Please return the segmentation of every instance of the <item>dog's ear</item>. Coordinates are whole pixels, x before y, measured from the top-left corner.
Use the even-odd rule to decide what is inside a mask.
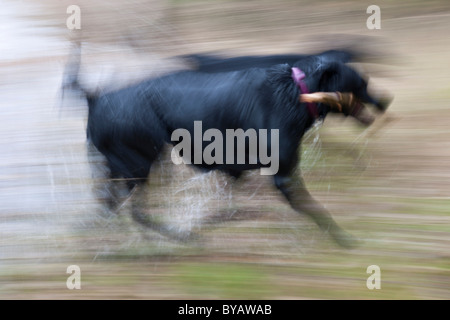
[[[339,91],[338,83],[342,69],[341,63],[333,61],[333,62],[326,61],[322,61],[313,73],[311,79],[316,82],[310,86],[313,92],[315,91],[330,92]]]

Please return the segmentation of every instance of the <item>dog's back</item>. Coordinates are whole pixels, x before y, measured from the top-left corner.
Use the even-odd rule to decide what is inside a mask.
[[[293,54],[256,56],[258,55],[243,56],[228,58],[216,55],[197,54],[186,55],[182,57],[193,62],[197,71],[212,73],[242,70],[250,68],[267,68],[279,64],[286,64],[293,65],[300,60],[304,60],[306,58],[320,58],[324,62],[338,61],[344,63],[350,62],[356,59],[356,54],[348,50],[330,50],[315,54]]]

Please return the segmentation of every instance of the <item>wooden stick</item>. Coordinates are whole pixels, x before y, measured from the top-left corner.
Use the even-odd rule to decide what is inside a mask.
[[[324,103],[334,108],[338,109],[339,112],[342,112],[342,106],[344,102],[353,101],[353,94],[349,93],[331,92],[314,92],[316,93],[301,94],[299,98],[301,102],[307,102]]]

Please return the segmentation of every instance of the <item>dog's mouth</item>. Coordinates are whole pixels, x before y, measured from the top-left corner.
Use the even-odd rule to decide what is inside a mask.
[[[365,105],[352,93],[330,92],[314,92],[316,93],[303,94],[299,97],[301,102],[307,102],[322,103],[328,105],[333,110],[348,116],[348,115],[353,117],[361,123],[367,126],[373,123],[376,117],[370,113],[367,109]]]
[[[357,120],[364,125],[368,126],[372,124],[375,120],[375,116],[367,109],[363,102],[358,99],[352,94],[341,94],[345,97],[343,99],[349,103],[342,103],[342,112],[347,115],[354,117]],[[346,99],[345,96],[349,96]]]

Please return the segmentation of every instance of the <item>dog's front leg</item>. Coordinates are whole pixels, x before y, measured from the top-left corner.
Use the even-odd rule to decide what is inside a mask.
[[[298,174],[294,173],[288,176],[276,175],[274,177],[274,182],[277,188],[281,191],[288,201],[293,209],[300,213],[305,214],[312,218],[315,222],[324,232],[329,233],[334,240],[340,245],[344,247],[349,248],[356,246],[357,240],[337,225],[337,224],[326,209],[312,197],[306,188],[302,178]]]

